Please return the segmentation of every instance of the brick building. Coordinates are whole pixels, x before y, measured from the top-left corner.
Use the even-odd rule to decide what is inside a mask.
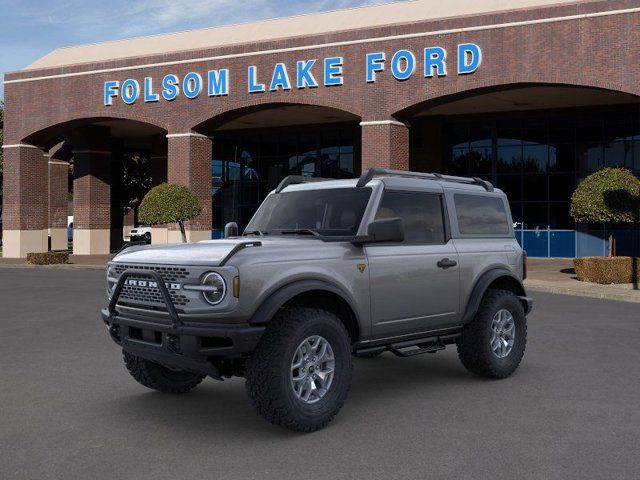
[[[531,256],[571,256],[604,253],[607,233],[601,226],[576,225],[569,216],[569,198],[579,179],[604,166],[623,166],[640,171],[640,1],[490,0],[481,2],[417,0],[54,50],[22,71],[5,74],[4,257],[18,257],[48,248],[48,235],[53,249],[66,248],[67,163],[73,158],[74,253],[103,254],[118,246],[123,228],[120,198],[122,154],[136,150],[152,159],[154,184],[163,181],[185,184],[195,191],[205,210],[187,228],[191,241],[219,236],[225,222],[235,220],[244,226],[263,197],[288,173],[329,177],[351,177],[372,166],[478,176],[490,180],[509,194],[518,237]],[[638,246],[638,232],[623,228],[617,235],[620,253]],[[173,227],[152,231],[155,243],[179,240]]]

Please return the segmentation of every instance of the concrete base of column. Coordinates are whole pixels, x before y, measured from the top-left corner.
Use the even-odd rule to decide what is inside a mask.
[[[51,228],[49,232],[50,237],[51,241],[50,247],[52,251],[61,250],[68,250],[67,228]]]
[[[169,243],[168,240],[168,228],[164,227],[152,227],[151,234],[151,238],[152,244],[165,244]]]
[[[110,229],[74,229],[73,236],[73,255],[108,255],[110,252]]]
[[[211,231],[198,231],[186,230],[187,243],[192,243],[204,240],[211,240]],[[168,235],[167,237],[168,243],[182,243],[182,238],[180,230],[168,230]],[[153,239],[153,232],[152,237]]]
[[[47,230],[3,230],[3,241],[2,258],[26,258],[27,253],[40,253],[48,251],[48,237]]]

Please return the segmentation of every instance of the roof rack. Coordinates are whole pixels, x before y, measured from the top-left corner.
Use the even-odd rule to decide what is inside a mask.
[[[316,177],[306,177],[299,175],[289,175],[281,181],[279,185],[275,188],[275,193],[279,193],[285,188],[290,185],[308,183],[315,182],[331,180],[326,178]]]
[[[357,187],[363,187],[376,176],[391,176],[409,178],[415,178],[449,182],[482,186],[486,191],[490,192],[494,191],[494,187],[490,182],[477,177],[463,177],[444,175],[436,173],[424,173],[396,170],[380,168],[371,168],[361,175],[357,183]]]

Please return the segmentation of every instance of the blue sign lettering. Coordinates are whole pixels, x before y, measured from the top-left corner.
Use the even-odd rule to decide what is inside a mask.
[[[229,95],[231,79],[229,68],[205,70],[205,72],[191,71],[181,78],[174,74],[166,74],[161,80],[161,89],[154,90],[154,77],[148,76],[143,78],[141,84],[137,79],[113,80],[105,81],[103,85],[103,104],[110,107],[118,97],[127,105],[134,105],[139,99],[148,104],[162,100],[173,101],[182,93],[186,99],[198,99],[205,90],[208,97],[217,97]],[[410,49],[401,49],[394,52],[377,51],[365,54],[364,63],[366,84],[374,84],[383,76],[387,81],[409,81],[416,73],[416,69],[421,68],[423,78],[447,77],[447,50],[440,46],[425,47],[418,57]],[[319,83],[314,74],[314,67],[318,64],[322,80],[324,87],[344,85],[344,56],[335,56],[321,59],[305,59],[295,61],[295,86],[299,89],[319,87]],[[263,67],[252,65],[247,67],[247,93],[263,93],[267,91],[267,85],[259,80],[267,78],[269,91],[288,91],[292,89],[292,80],[287,67],[288,63],[276,62],[271,73],[263,72]],[[482,63],[482,50],[476,43],[462,43],[457,45],[455,61],[458,75],[472,74],[478,70]],[[386,74],[387,58],[390,58],[389,65],[390,74]],[[289,66],[293,68],[294,61]]]

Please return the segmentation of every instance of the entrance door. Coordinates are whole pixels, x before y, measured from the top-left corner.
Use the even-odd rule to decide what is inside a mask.
[[[452,242],[446,238],[441,193],[433,192],[417,192],[385,191],[376,218],[389,218],[400,217],[404,223],[405,239],[402,243],[374,244],[366,246],[370,272],[371,311],[373,334],[377,337],[387,337],[428,331],[456,325],[460,322],[458,255]]]

